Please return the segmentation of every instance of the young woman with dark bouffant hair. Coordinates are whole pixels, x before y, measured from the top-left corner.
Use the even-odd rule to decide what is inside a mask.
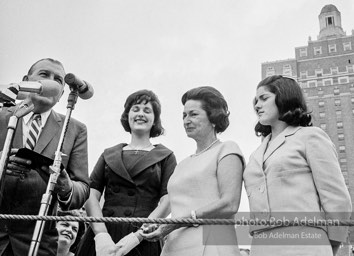
[[[258,118],[258,122],[255,128],[256,134],[263,137],[262,143],[251,156],[243,175],[245,186],[249,200],[251,217],[256,219],[275,220],[345,220],[350,218],[352,206],[349,193],[347,188],[338,162],[336,150],[334,145],[328,136],[321,128],[311,126],[311,118],[301,88],[295,80],[279,75],[266,78],[258,84],[254,104],[254,108]],[[286,226],[250,226],[250,232],[253,237],[251,252],[253,256],[282,255],[312,255],[331,256],[335,254],[341,243],[346,241],[348,233],[347,227],[301,226]]]
[[[139,90],[128,96],[124,105],[124,110],[121,116],[121,123],[126,131],[131,134],[130,143],[121,143],[112,147],[105,149],[91,174],[90,197],[85,205],[88,216],[160,218],[166,217],[170,211],[167,196],[167,183],[176,165],[176,160],[172,151],[161,144],[151,144],[150,138],[157,137],[163,133],[160,116],[161,112],[161,105],[156,94],[149,90]],[[132,223],[91,223],[90,227],[83,238],[78,251],[76,255],[88,256],[93,255],[121,255],[138,256],[142,255],[151,256],[159,255],[161,251],[160,242],[143,241],[139,233],[140,225]],[[99,203],[103,192],[105,201],[102,210]]]

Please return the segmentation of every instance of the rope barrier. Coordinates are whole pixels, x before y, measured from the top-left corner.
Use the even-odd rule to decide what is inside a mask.
[[[87,217],[65,216],[50,216],[28,215],[22,215],[0,214],[0,220],[23,220],[62,221],[94,222],[109,222],[138,223],[176,224],[184,224],[215,225],[225,225],[252,226],[256,225],[275,226],[354,226],[354,220],[325,220],[321,219],[315,220],[312,219],[308,220],[284,221],[280,220],[251,219],[244,218],[240,219],[202,219],[180,218],[157,218],[153,219],[147,218],[137,218],[115,217]]]

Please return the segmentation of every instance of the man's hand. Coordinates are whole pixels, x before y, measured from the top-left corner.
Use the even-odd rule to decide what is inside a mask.
[[[17,176],[24,175],[30,171],[31,160],[22,158],[21,157],[17,157],[16,154],[18,151],[18,149],[16,148],[12,148],[14,149],[11,149],[9,158],[7,166],[6,174],[8,175]],[[0,156],[1,158],[1,154]]]
[[[69,199],[70,194],[72,191],[73,187],[73,183],[65,169],[63,169],[58,177],[56,185],[54,189],[54,193],[55,191],[59,196],[62,201]]]

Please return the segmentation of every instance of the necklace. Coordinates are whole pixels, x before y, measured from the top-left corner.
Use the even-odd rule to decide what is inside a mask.
[[[208,150],[215,144],[220,140],[218,139],[215,140],[208,146],[199,152],[192,155],[193,157],[194,155],[194,157],[199,155],[207,151]]]
[[[137,154],[139,150],[140,151],[151,147],[152,145],[150,142],[147,146],[141,147],[133,147],[130,145],[127,146],[127,150],[131,150],[136,151],[133,153]]]

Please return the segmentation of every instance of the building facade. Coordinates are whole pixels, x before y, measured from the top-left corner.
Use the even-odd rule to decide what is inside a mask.
[[[313,124],[323,129],[331,138],[337,149],[340,166],[354,204],[354,95],[354,30],[351,31],[351,35],[346,35],[342,28],[341,19],[341,15],[337,8],[333,5],[327,5],[322,8],[319,18],[320,31],[316,41],[309,38],[307,46],[295,47],[295,58],[291,59],[262,63],[262,78],[276,74],[293,78],[300,84],[306,97],[309,109],[313,115]],[[354,245],[354,228],[350,228],[350,244]]]

